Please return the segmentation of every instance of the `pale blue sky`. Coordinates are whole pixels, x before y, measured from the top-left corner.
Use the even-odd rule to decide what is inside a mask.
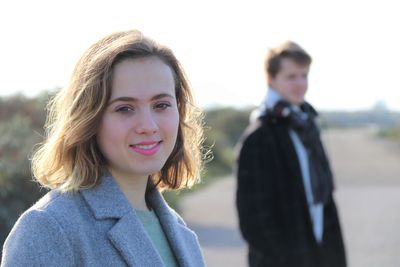
[[[265,93],[265,83],[263,71],[263,58],[268,48],[286,39],[291,39],[299,43],[312,55],[314,60],[310,75],[310,86],[307,98],[320,110],[353,110],[368,109],[378,101],[385,101],[390,108],[400,111],[400,88],[399,83],[400,41],[398,31],[400,19],[395,1],[386,0],[374,1],[337,0],[333,1],[298,1],[294,0],[258,1],[213,0],[125,1],[42,1],[0,0],[0,70],[1,76],[0,95],[7,95],[20,91],[30,95],[36,95],[40,90],[63,86],[67,83],[74,64],[86,48],[103,36],[115,31],[137,28],[158,41],[171,47],[183,65],[192,84],[197,101],[203,107],[214,105],[231,105],[235,106],[258,105]]]

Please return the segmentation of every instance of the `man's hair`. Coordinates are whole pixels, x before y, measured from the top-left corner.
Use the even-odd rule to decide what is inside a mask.
[[[157,173],[151,175],[151,182],[160,189],[166,188],[177,189],[192,185],[198,181],[202,161],[201,146],[203,139],[202,119],[203,115],[194,104],[190,86],[183,69],[173,53],[170,49],[157,43],[136,30],[118,32],[105,37],[94,44],[86,51],[76,65],[71,77],[69,85],[57,93],[48,105],[48,114],[45,127],[46,135],[44,142],[39,145],[33,155],[32,162],[32,171],[35,178],[44,186],[52,189],[56,188],[62,191],[73,191],[94,186],[99,182],[99,178],[104,174],[107,162],[101,152],[96,141],[96,136],[101,119],[110,99],[112,88],[113,71],[116,64],[125,60],[149,57],[157,57],[170,67],[175,79],[175,93],[179,115],[178,137],[172,152],[162,169]]]
[[[300,65],[308,66],[311,64],[312,60],[311,56],[300,46],[296,43],[292,41],[287,41],[274,48],[269,49],[266,55],[264,63],[266,74],[274,78],[280,70],[281,66],[281,61],[284,59],[290,59]]]

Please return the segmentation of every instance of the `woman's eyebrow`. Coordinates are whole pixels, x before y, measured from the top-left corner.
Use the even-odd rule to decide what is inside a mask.
[[[137,100],[136,98],[124,96],[123,97],[119,97],[112,100],[107,104],[110,105],[114,103],[119,101],[126,102],[136,102]]]
[[[139,100],[136,98],[127,96],[123,96],[114,99],[109,102],[108,105],[110,105],[114,103],[119,101],[128,102],[136,102]],[[176,97],[172,95],[167,93],[160,93],[162,94],[158,94],[152,97],[151,100],[157,100],[163,98],[174,98]]]
[[[174,98],[176,97],[172,95],[167,93],[160,93],[162,94],[158,94],[152,97],[151,100],[155,100],[163,98]]]

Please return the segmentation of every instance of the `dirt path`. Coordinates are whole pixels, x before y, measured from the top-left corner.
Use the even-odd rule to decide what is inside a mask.
[[[330,130],[324,134],[324,139],[336,177],[336,191],[335,195],[340,213],[348,257],[349,267],[400,267],[400,146],[391,144],[372,137],[370,129],[352,129],[350,130]],[[197,232],[209,267],[225,266],[234,267],[246,267],[246,244],[242,239],[238,230],[236,212],[234,204],[234,194],[236,185],[234,177],[228,177],[217,181],[207,188],[185,198],[182,204],[183,216],[190,226]]]

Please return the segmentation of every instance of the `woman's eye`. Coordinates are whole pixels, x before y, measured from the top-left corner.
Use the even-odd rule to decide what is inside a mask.
[[[163,110],[169,108],[167,107],[171,107],[171,104],[169,103],[163,102],[161,103],[157,103],[155,106],[156,110],[157,109]]]
[[[131,107],[127,106],[121,106],[123,107],[119,107],[115,110],[118,112],[125,113],[127,113],[135,110]]]

